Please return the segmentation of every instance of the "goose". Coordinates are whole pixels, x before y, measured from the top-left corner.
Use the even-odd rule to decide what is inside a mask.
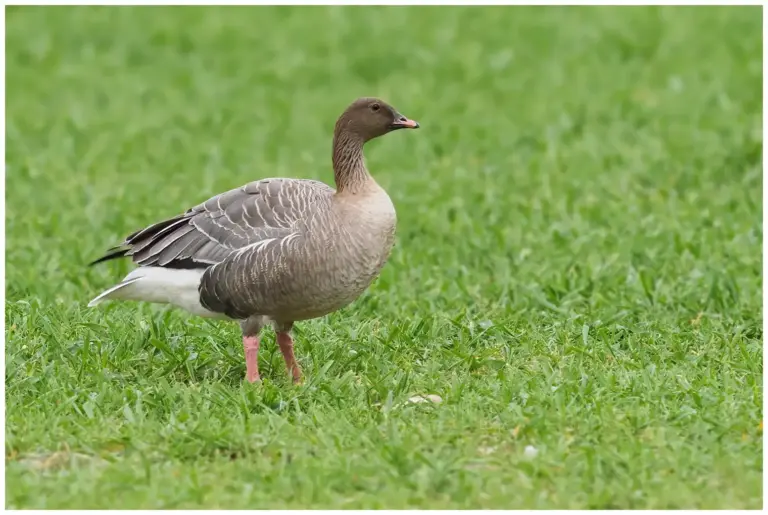
[[[135,232],[89,265],[129,256],[137,266],[123,280],[90,301],[89,308],[110,299],[169,304],[198,316],[235,321],[240,323],[248,383],[259,381],[258,357],[261,330],[271,323],[288,371],[294,383],[302,381],[302,371],[295,357],[291,332],[294,322],[321,317],[346,306],[359,297],[379,274],[393,247],[397,216],[390,197],[368,172],[363,155],[364,143],[395,130],[420,128],[418,124],[378,98],[358,98],[342,113],[334,127],[332,160],[336,189],[314,179],[272,178],[258,180],[215,196],[177,216],[156,223]]]

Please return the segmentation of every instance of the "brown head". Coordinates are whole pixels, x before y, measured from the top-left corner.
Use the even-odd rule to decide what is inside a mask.
[[[375,98],[360,98],[351,104],[338,119],[335,131],[338,136],[343,133],[347,136],[360,138],[364,142],[398,129],[411,128],[411,129],[420,128],[418,123],[403,116],[395,108],[383,101]]]

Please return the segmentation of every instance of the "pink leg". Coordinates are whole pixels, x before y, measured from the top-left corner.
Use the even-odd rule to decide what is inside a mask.
[[[260,342],[258,336],[243,336],[243,344],[245,355],[246,367],[247,371],[246,376],[247,380],[252,383],[260,380],[260,377],[258,367],[258,354]]]
[[[293,350],[293,341],[289,333],[285,332],[277,332],[277,341],[284,358],[288,371],[291,375],[294,383],[298,383],[301,379],[301,370],[295,358]]]

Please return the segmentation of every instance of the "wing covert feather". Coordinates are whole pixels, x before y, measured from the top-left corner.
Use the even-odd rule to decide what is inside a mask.
[[[313,204],[317,207],[327,204],[335,190],[320,181],[295,179],[263,179],[223,193],[191,208],[183,214],[151,225],[130,235],[122,244],[91,264],[128,255],[140,266],[161,266],[173,268],[207,267],[221,262],[234,253],[262,241],[288,236],[297,223],[309,216]]]

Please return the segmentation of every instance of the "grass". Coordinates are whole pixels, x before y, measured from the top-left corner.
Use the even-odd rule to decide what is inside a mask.
[[[762,75],[761,8],[15,8],[7,9],[6,228],[6,507],[19,508],[759,508],[762,504],[762,319],[761,306]],[[392,134],[368,146],[368,164],[399,210],[398,242],[379,280],[356,303],[323,319],[297,324],[297,353],[309,381],[291,386],[269,333],[261,357],[263,385],[246,385],[237,325],[204,321],[164,307],[126,303],[87,310],[86,302],[129,270],[129,262],[87,269],[85,264],[132,231],[232,187],[271,175],[331,180],[330,131],[340,110],[361,95],[379,95],[422,124],[422,130]],[[418,394],[438,394],[442,404],[405,402]]]

